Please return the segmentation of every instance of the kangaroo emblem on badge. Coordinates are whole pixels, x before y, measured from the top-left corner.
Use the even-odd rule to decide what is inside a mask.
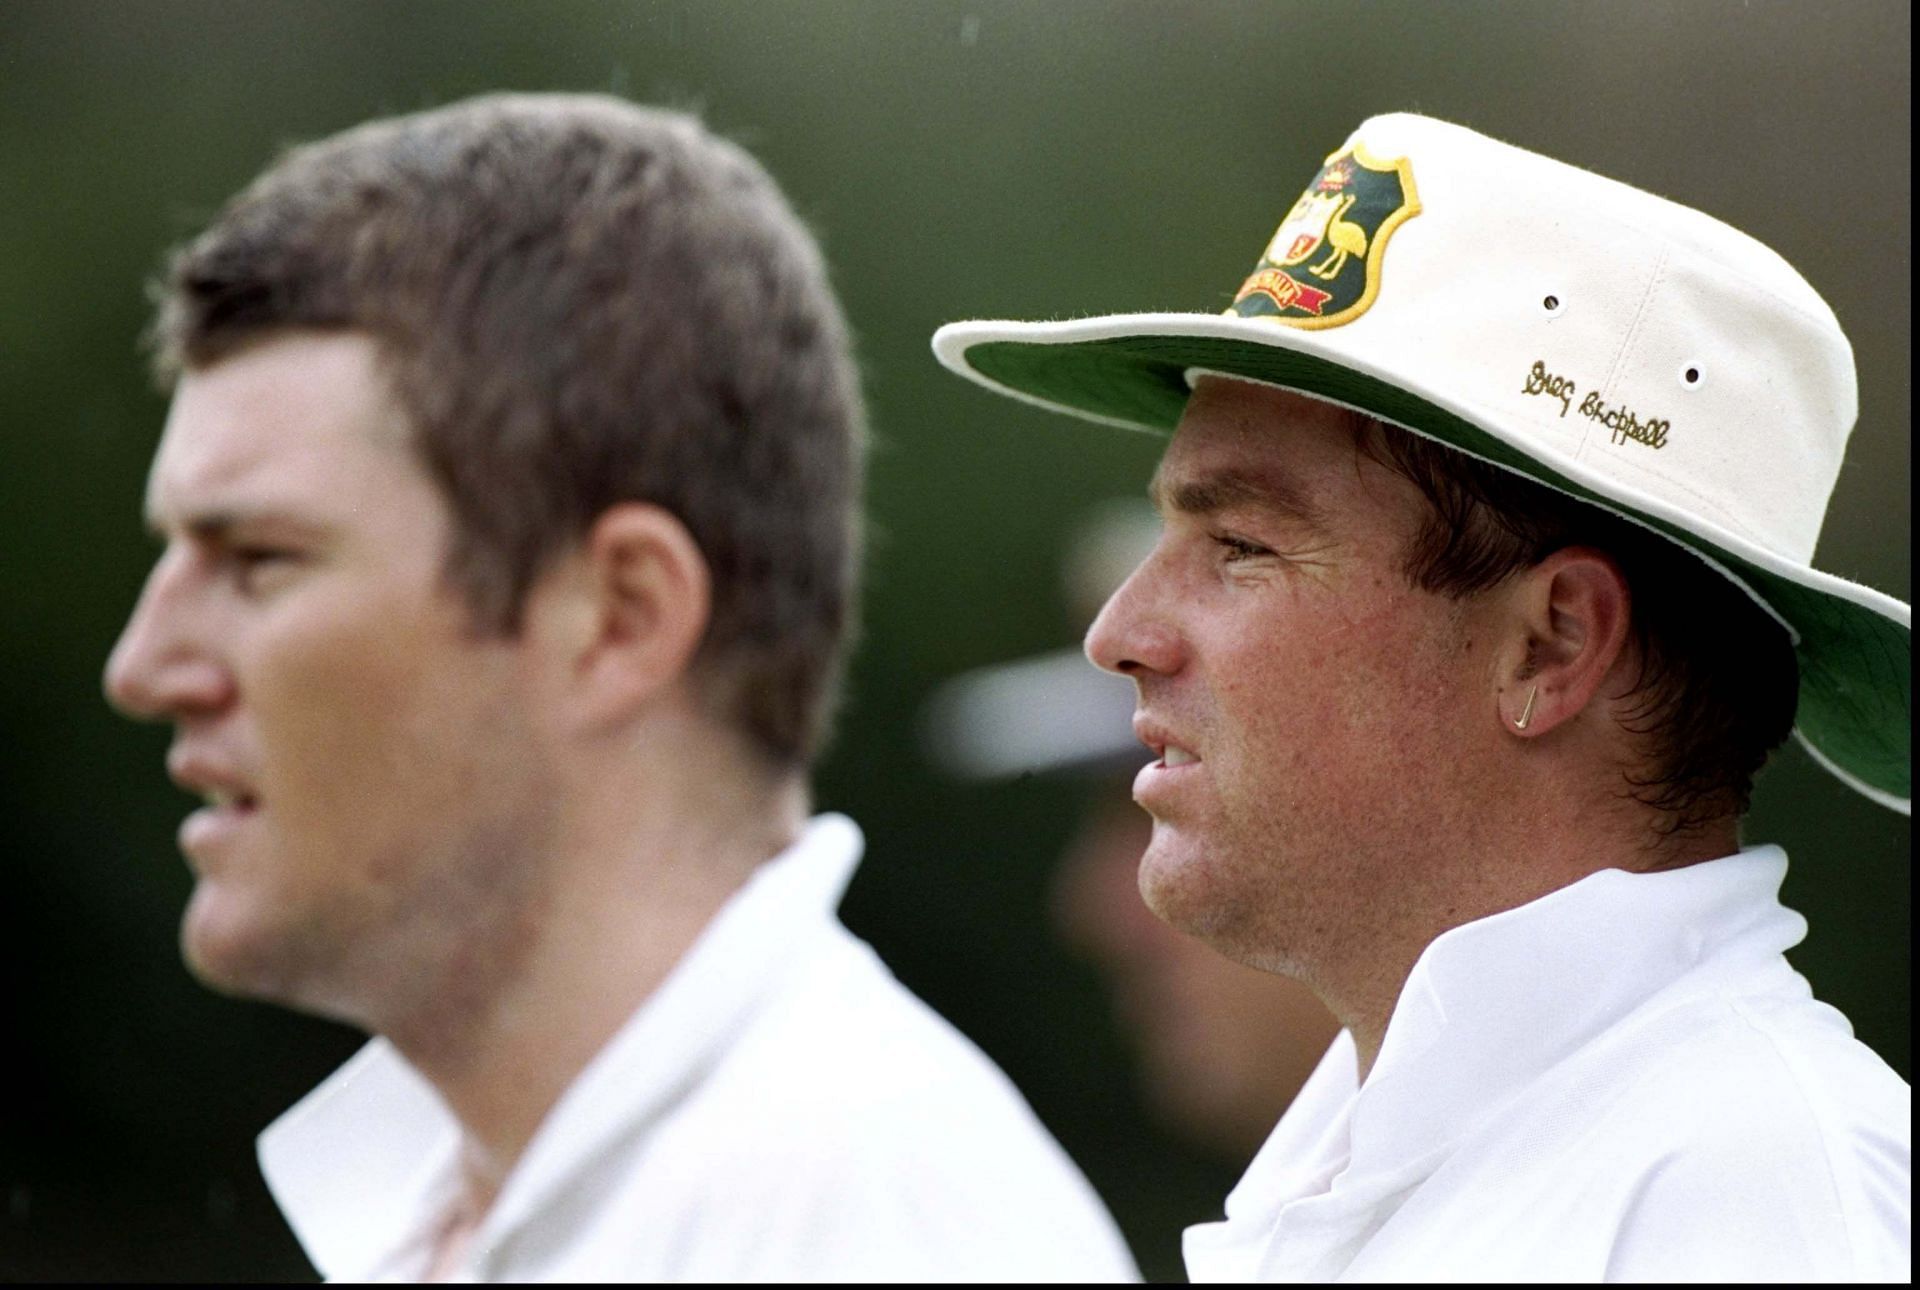
[[[1369,307],[1377,294],[1386,243],[1394,228],[1420,211],[1410,160],[1379,161],[1357,143],[1331,156],[1275,232],[1253,274],[1242,285],[1228,313],[1309,328],[1331,327],[1351,320]]]

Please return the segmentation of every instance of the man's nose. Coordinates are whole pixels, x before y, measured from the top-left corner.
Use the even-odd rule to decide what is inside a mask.
[[[131,718],[164,719],[216,710],[231,699],[233,684],[227,667],[208,646],[211,635],[204,622],[200,622],[177,567],[164,555],[149,577],[133,613],[110,654],[104,673],[104,689],[110,704]]]
[[[1164,614],[1157,610],[1157,571],[1151,556],[1109,598],[1088,631],[1084,645],[1088,659],[1101,669],[1137,679],[1142,671],[1169,674],[1179,669],[1181,658],[1180,638]]]

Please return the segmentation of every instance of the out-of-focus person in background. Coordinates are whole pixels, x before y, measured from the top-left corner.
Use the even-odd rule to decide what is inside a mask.
[[[1910,1277],[1910,1088],[1784,958],[1808,922],[1780,901],[1786,853],[1741,839],[1756,772],[1793,731],[1842,783],[1903,816],[1910,808],[1910,607],[1811,563],[1858,404],[1853,352],[1832,311],[1793,266],[1754,239],[1698,211],[1429,116],[1370,117],[1313,174],[1224,311],[948,324],[933,341],[943,363],[994,391],[1120,426],[1173,432],[1150,486],[1163,533],[1088,631],[1089,658],[1137,685],[1136,735],[1153,751],[1134,792],[1154,820],[1140,885],[1154,911],[1240,961],[1310,983],[1345,1027],[1226,1202],[1226,1219],[1187,1231],[1186,1262],[1195,1280],[1903,1280]],[[1802,856],[1829,881],[1848,881],[1850,855]]]
[[[130,715],[173,723],[169,776],[206,800],[179,832],[197,881],[180,933],[186,961],[208,986],[343,1021],[377,1038],[260,1138],[267,1181],[316,1266],[331,1279],[625,1280],[1128,1279],[1133,1266],[1101,1203],[997,1067],[901,985],[834,916],[862,843],[846,817],[809,817],[810,784],[854,615],[865,420],[844,324],[816,246],[761,166],[692,118],[601,96],[498,96],[373,123],[288,152],[175,256],[163,282],[154,343],[173,397],[145,506],[163,549],[106,670],[111,700]]]
[[[1098,969],[1111,997],[1116,1023],[1136,1053],[1139,1088],[1154,1115],[1177,1136],[1226,1162],[1245,1165],[1327,1049],[1339,1027],[1307,985],[1236,962],[1155,916],[1139,895],[1139,861],[1150,839],[1152,819],[1132,799],[1131,785],[1144,753],[1133,733],[1134,686],[1094,667],[1077,647],[963,673],[933,693],[922,722],[923,743],[932,763],[961,780],[997,781],[1037,773],[1082,780],[1084,799],[1078,823],[1051,876],[1051,921],[1057,934]],[[1074,536],[1062,566],[1063,596],[1081,630],[1151,549],[1160,525],[1145,501],[1119,498],[1091,510]]]

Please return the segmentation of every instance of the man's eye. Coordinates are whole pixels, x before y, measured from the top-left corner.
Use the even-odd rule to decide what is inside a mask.
[[[234,582],[244,593],[257,590],[263,579],[294,562],[296,554],[285,549],[266,547],[236,547],[226,550],[225,559]]]
[[[1225,561],[1230,562],[1266,555],[1272,555],[1272,551],[1268,548],[1232,534],[1215,535],[1214,541],[1223,549]]]

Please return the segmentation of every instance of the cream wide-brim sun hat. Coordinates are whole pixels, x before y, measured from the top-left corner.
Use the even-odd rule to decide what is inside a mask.
[[[1312,178],[1225,314],[1143,313],[1040,322],[962,321],[938,329],[932,346],[944,366],[1001,394],[1118,427],[1172,432],[1198,377],[1210,373],[1257,381],[1356,409],[1602,507],[1661,533],[1726,575],[1787,628],[1796,649],[1800,681],[1796,733],[1817,761],[1856,790],[1901,813],[1910,813],[1911,608],[1886,594],[1812,568],[1812,555],[1858,408],[1851,348],[1826,303],[1785,260],[1759,242],[1698,211],[1442,121],[1398,113],[1367,120]]]

